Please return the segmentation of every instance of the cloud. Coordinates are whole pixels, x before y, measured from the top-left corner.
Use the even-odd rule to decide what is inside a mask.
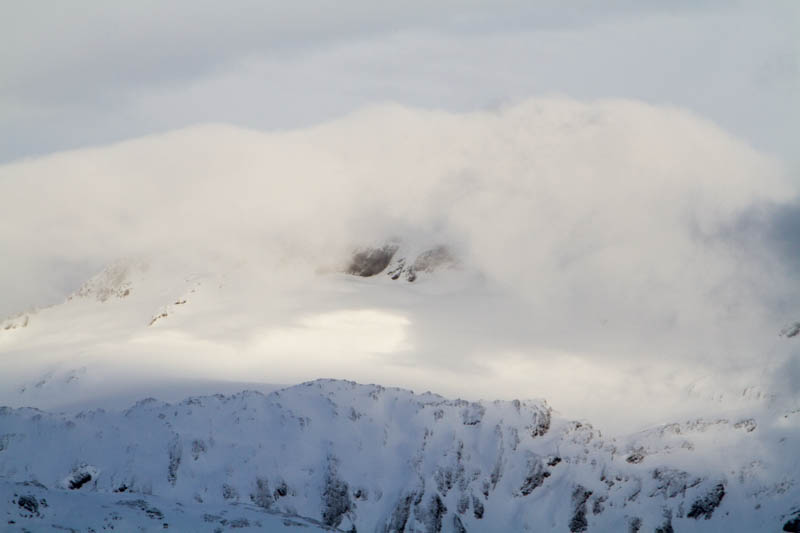
[[[458,114],[412,110],[398,106],[375,107],[319,127],[272,135],[220,125],[202,126],[125,142],[106,148],[73,151],[0,168],[0,202],[5,217],[13,222],[0,229],[3,257],[15,258],[3,266],[4,313],[24,301],[43,302],[77,278],[72,274],[47,275],[52,287],[41,281],[43,273],[75,270],[64,265],[96,268],[122,255],[215,253],[225,256],[301,257],[310,263],[326,263],[354,246],[398,235],[458,243],[469,262],[499,285],[518,292],[533,324],[525,326],[547,338],[567,339],[576,328],[596,333],[598,342],[629,351],[640,346],[608,341],[599,323],[665,344],[681,330],[715,345],[726,345],[726,316],[749,332],[751,319],[769,312],[769,292],[795,293],[779,280],[765,282],[765,261],[722,234],[754,206],[771,203],[783,207],[796,191],[780,166],[709,123],[674,108],[661,108],[628,101],[608,101],[586,104],[564,99],[539,99],[493,112]],[[792,216],[784,214],[774,219],[778,233],[791,236]]]
[[[149,334],[119,349],[143,372],[186,363],[203,379],[224,353],[229,379],[254,380],[264,372],[283,383],[318,377],[322,367],[340,377],[465,394],[463,383],[472,382],[471,394],[544,396],[569,412],[591,417],[650,393],[651,411],[631,413],[631,420],[671,409],[674,391],[730,389],[760,383],[787,389],[773,378],[791,354],[776,332],[800,315],[796,260],[797,188],[784,166],[709,122],[681,109],[625,100],[586,102],[548,97],[483,112],[451,113],[392,105],[374,106],[321,126],[268,134],[217,123],[0,166],[0,211],[11,223],[0,226],[0,274],[1,313],[7,314],[31,305],[56,302],[96,271],[120,257],[143,256],[182,275],[251,265],[235,277],[254,301],[271,303],[250,332],[247,315],[224,317],[213,333],[176,329],[172,337]],[[344,264],[354,247],[382,243],[396,237],[417,248],[447,243],[465,266],[465,280],[437,293],[437,282],[392,292],[378,286],[349,293],[328,286],[331,269]],[[330,346],[339,356],[320,359],[319,346]],[[296,356],[286,360],[283,346]]]
[[[564,94],[578,99],[625,98],[682,106],[713,120],[760,148],[796,161],[793,143],[800,120],[795,96],[800,88],[800,63],[794,37],[797,5],[790,1],[755,7],[720,2],[663,4],[654,2],[617,2],[567,9],[557,2],[508,2],[406,3],[390,6],[358,1],[344,5],[323,1],[288,5],[274,2],[239,2],[235,10],[206,2],[139,2],[129,7],[86,1],[77,8],[28,3],[16,6],[0,25],[0,129],[14,132],[0,147],[0,161],[67,148],[85,147],[206,122],[224,122],[257,129],[297,128],[343,116],[366,105],[387,101],[448,111],[470,111],[523,100],[533,95]]]

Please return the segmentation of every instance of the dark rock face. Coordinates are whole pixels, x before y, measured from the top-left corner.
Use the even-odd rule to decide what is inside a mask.
[[[325,484],[322,496],[323,503],[322,512],[322,522],[329,527],[338,527],[341,523],[344,517],[353,508],[348,484],[338,477],[336,470],[336,462],[334,458],[329,458],[328,469],[325,479]]]
[[[632,452],[626,459],[626,463],[627,462],[631,464],[639,464],[644,460],[645,456],[642,452]]]
[[[439,245],[420,253],[412,262],[410,257],[395,258],[400,246],[391,243],[378,247],[359,248],[354,252],[345,272],[349,274],[364,277],[371,277],[385,271],[394,281],[403,277],[409,282],[415,282],[420,272],[430,273],[445,268],[451,268],[458,263],[446,246]]]
[[[571,533],[580,533],[586,531],[588,528],[588,521],[586,517],[587,511],[587,502],[592,493],[581,486],[578,486],[573,492],[572,498],[573,508],[573,514],[569,523],[569,528]]]
[[[669,509],[664,509],[664,522],[661,527],[656,528],[654,533],[675,533],[672,524],[672,511]]]
[[[467,531],[458,515],[453,515],[453,529],[454,533],[467,533]]]
[[[719,483],[708,492],[704,497],[700,498],[693,503],[687,517],[696,519],[697,520],[702,517],[707,520],[711,518],[715,510],[720,504],[725,495],[725,489],[723,484]]]
[[[92,480],[92,476],[88,473],[77,473],[69,482],[69,489],[74,490],[80,489],[84,485]]]
[[[349,265],[346,270],[346,273],[363,277],[370,277],[378,274],[387,268],[398,249],[398,245],[391,245],[387,244],[379,248],[366,248],[358,250],[354,253]]]
[[[795,518],[791,519],[784,524],[782,530],[786,532],[795,533],[800,533],[800,516]]]
[[[134,508],[143,511],[150,519],[157,520],[163,520],[164,516],[160,509],[150,506],[147,501],[140,499],[138,500],[122,500],[117,502],[118,505]]]
[[[482,503],[479,498],[473,495],[472,498],[473,514],[476,519],[482,519],[484,514],[484,507]]]
[[[169,458],[167,478],[170,484],[176,485],[178,469],[180,465],[182,457],[182,443],[179,435],[176,434],[169,444],[168,449],[168,454]]]
[[[634,517],[629,520],[629,526],[628,533],[639,533],[642,526],[642,520],[638,517]]]
[[[73,469],[67,482],[67,487],[71,490],[77,490],[93,480],[92,472],[96,472],[88,464],[82,463]]]
[[[529,465],[529,470],[519,490],[519,494],[522,496],[527,496],[533,492],[533,490],[541,486],[544,482],[551,474],[544,468],[540,458],[531,458],[528,463]]]
[[[38,514],[39,508],[39,503],[36,497],[30,495],[25,496],[20,496],[17,501],[19,507],[28,511],[34,514]]]
[[[412,493],[402,497],[396,506],[395,506],[388,524],[386,526],[385,533],[401,533],[404,531],[409,518],[411,505],[414,500],[415,495]]]

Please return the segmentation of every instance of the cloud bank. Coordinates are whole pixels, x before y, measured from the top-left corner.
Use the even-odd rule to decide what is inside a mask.
[[[388,106],[373,107],[318,127],[269,134],[213,123],[100,148],[77,150],[0,167],[0,211],[10,223],[0,226],[0,289],[3,313],[58,300],[96,270],[123,256],[147,256],[188,269],[205,268],[214,261],[247,261],[275,279],[252,290],[265,299],[289,287],[311,288],[358,246],[399,238],[421,245],[448,243],[480,282],[433,300],[427,308],[405,308],[401,299],[379,313],[322,315],[318,335],[305,340],[324,345],[331,330],[367,315],[383,352],[397,350],[399,361],[419,374],[419,382],[430,385],[436,372],[449,372],[450,385],[488,372],[522,388],[526,381],[595,384],[594,396],[620,394],[619,387],[638,390],[641,396],[708,378],[732,382],[770,372],[784,360],[776,334],[786,321],[798,318],[797,265],[788,260],[781,239],[794,239],[797,187],[779,164],[708,122],[680,109],[619,100],[586,103],[567,99],[536,99],[495,111],[457,114]],[[370,376],[356,353],[371,336],[343,346],[355,354],[357,379]],[[264,342],[272,346],[297,346],[285,331],[275,331]],[[388,323],[395,336],[379,341],[379,329]],[[604,381],[603,369],[614,368],[616,378]],[[574,401],[591,401],[572,390]]]

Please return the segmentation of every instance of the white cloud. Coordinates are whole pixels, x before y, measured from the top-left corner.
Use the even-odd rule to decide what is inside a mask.
[[[564,370],[572,377],[575,390],[589,386],[598,368],[615,367],[606,380],[608,390],[641,375],[640,390],[658,390],[665,383],[685,383],[686,376],[715,376],[722,381],[744,368],[760,366],[788,312],[797,312],[797,284],[763,242],[729,239],[729,231],[752,209],[793,200],[798,190],[778,164],[713,125],[684,111],[622,100],[585,103],[564,99],[537,99],[497,111],[453,114],[382,105],[312,129],[268,134],[215,124],[129,141],[104,148],[79,150],[0,167],[0,211],[11,223],[0,226],[0,257],[16,258],[0,265],[3,313],[29,302],[43,302],[65,292],[63,269],[71,280],[122,256],[147,255],[181,264],[188,271],[211,269],[209,258],[256,265],[261,277],[242,279],[253,298],[295,311],[260,325],[273,329],[246,345],[235,324],[217,326],[237,342],[201,337],[154,338],[155,342],[193,347],[180,352],[202,369],[224,345],[225,358],[242,356],[245,366],[267,352],[273,370],[282,345],[306,356],[283,362],[281,381],[317,377],[311,354],[326,344],[340,355],[341,377],[375,380],[398,378],[403,384],[457,393],[458,384],[481,375],[486,392],[502,393],[505,375],[523,375],[539,367],[531,394],[577,398],[550,378]],[[422,244],[448,243],[485,281],[415,303],[414,295],[370,300],[327,299],[324,306],[302,291],[314,291],[322,268],[341,263],[353,246],[377,242],[397,236]],[[378,310],[355,329],[346,326],[358,309]],[[311,312],[329,320],[302,322]],[[294,289],[304,297],[291,306]]]

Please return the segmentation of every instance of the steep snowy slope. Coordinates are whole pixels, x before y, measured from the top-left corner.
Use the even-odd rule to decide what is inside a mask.
[[[590,425],[554,417],[549,406],[542,401],[470,402],[344,381],[320,380],[265,394],[255,392],[190,398],[174,405],[147,399],[122,412],[90,411],[70,416],[25,409],[0,410],[0,473],[5,521],[36,528],[52,523],[79,530],[137,518],[155,531],[165,523],[198,531],[213,531],[247,523],[286,528],[277,518],[349,531],[643,531],[777,531],[800,517],[798,482],[800,478],[800,412],[765,411],[728,419],[690,421],[662,426],[624,437],[608,438]],[[91,510],[83,515],[70,510],[74,505]]]

